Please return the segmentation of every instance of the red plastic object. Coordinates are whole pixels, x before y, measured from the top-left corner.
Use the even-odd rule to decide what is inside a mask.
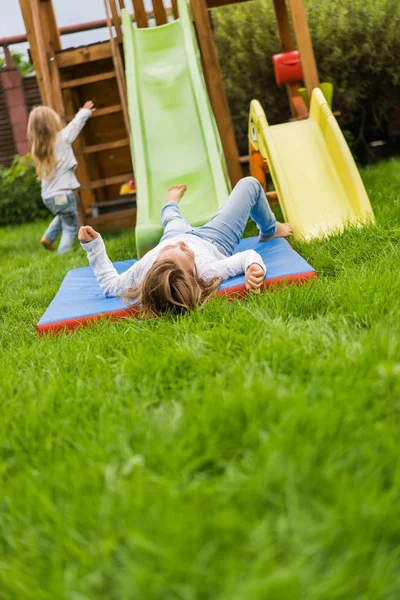
[[[298,51],[284,52],[286,53],[277,54],[273,56],[273,63],[276,82],[279,85],[303,81],[303,74],[301,65],[300,56]]]

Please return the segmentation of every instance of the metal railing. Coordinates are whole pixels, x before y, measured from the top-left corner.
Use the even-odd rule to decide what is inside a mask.
[[[107,28],[107,19],[100,19],[97,20],[60,27],[59,32],[60,36],[94,30]],[[0,48],[3,47],[5,58],[5,65],[8,67],[14,67],[9,47],[15,45],[28,41],[26,33],[22,34],[0,38]],[[146,11],[148,18],[154,18],[154,14],[153,11]],[[172,9],[169,7],[165,9],[168,14],[172,14]],[[136,21],[134,15],[132,15],[132,21]]]

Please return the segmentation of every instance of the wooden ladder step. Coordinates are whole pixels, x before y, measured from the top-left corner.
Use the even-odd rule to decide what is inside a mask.
[[[61,82],[61,88],[63,89],[70,88],[106,80],[111,79],[116,77],[115,71],[106,72],[94,75]]]
[[[102,214],[113,212],[130,208],[136,208],[136,195],[129,196],[120,198],[116,200],[99,202],[94,204],[90,204],[91,214],[92,217],[96,217]]]
[[[63,68],[77,65],[87,63],[98,60],[103,60],[111,57],[111,45],[109,41],[83,47],[66,49],[58,52],[55,56],[59,68]]]
[[[95,153],[118,148],[129,146],[129,138],[124,138],[124,139],[92,145],[84,147],[80,150],[80,154],[88,154]]]
[[[106,208],[122,206],[126,204],[136,204],[136,194],[129,195],[123,196],[115,200],[108,200],[91,204],[90,203],[90,208]]]
[[[91,118],[99,117],[110,114],[121,112],[122,108],[121,104],[114,104],[116,105],[112,105],[96,109]],[[68,122],[69,122],[74,118],[75,114],[68,114],[67,117]]]
[[[105,187],[117,184],[126,182],[133,178],[133,174],[131,171],[130,173],[114,176],[88,182],[82,183],[81,188],[84,189],[94,189],[102,187]]]
[[[107,229],[120,229],[134,226],[136,222],[136,208],[129,208],[124,210],[120,210],[110,213],[106,213],[93,217],[88,216],[86,219],[86,224],[96,227],[103,227]]]
[[[92,114],[92,118],[119,112],[121,112],[122,108],[121,104],[114,104],[116,105],[112,105],[105,107],[96,109],[96,111]]]

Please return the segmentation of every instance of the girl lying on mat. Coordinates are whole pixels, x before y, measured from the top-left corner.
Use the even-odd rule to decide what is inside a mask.
[[[80,228],[78,237],[88,256],[89,262],[105,295],[121,297],[131,302],[133,306],[141,304],[158,314],[169,312],[184,313],[202,305],[215,293],[221,281],[245,273],[246,290],[258,291],[263,284],[266,268],[260,255],[252,249],[234,254],[250,215],[259,228],[259,240],[264,241],[278,237],[289,237],[293,231],[289,223],[278,223],[270,208],[261,184],[251,176],[240,180],[219,212],[205,226],[193,228],[180,213],[178,205],[186,190],[186,185],[175,185],[168,189],[161,217],[164,233],[159,244],[122,274],[118,274],[108,256],[101,235],[88,226]]]

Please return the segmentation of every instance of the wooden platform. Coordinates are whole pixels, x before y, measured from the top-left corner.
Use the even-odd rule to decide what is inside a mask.
[[[105,16],[110,35],[107,41],[74,48],[62,49],[52,0],[19,0],[43,103],[53,107],[68,123],[86,100],[93,100],[97,110],[85,126],[74,147],[78,162],[77,175],[81,185],[79,196],[79,210],[81,221],[99,226],[130,227],[135,218],[135,209],[93,216],[91,206],[118,199],[121,185],[134,177],[130,151],[130,135],[123,61],[120,11],[125,5],[124,0],[104,0]],[[199,43],[207,88],[219,131],[232,185],[241,177],[242,171],[211,25],[207,9],[232,3],[232,0],[191,0],[191,9]],[[178,17],[177,0],[171,0],[171,7],[165,8],[162,0],[151,0],[152,11],[146,11],[143,0],[135,0],[126,7],[130,10],[133,3],[132,18],[138,27],[160,26]]]
[[[136,223],[136,208],[135,208],[100,215],[96,217],[89,217],[86,219],[86,223],[97,229],[114,231],[134,227]]]

